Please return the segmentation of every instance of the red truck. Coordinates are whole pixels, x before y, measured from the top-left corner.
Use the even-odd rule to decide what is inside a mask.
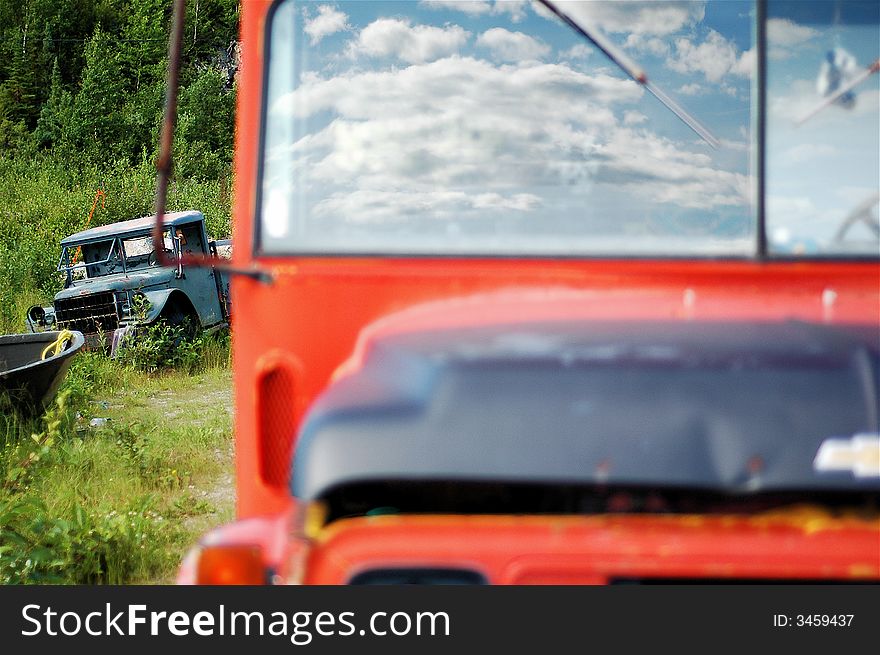
[[[880,273],[877,211],[878,137],[878,8],[876,2],[522,3],[310,2],[246,0],[241,7],[242,63],[237,121],[234,265],[268,275],[233,277],[237,521],[206,534],[182,565],[178,582],[189,584],[530,583],[587,584],[728,581],[880,581],[880,427]]]

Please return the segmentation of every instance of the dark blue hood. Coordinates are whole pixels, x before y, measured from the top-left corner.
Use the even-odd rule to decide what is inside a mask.
[[[572,322],[523,324],[398,335],[378,340],[359,371],[332,384],[306,417],[296,447],[292,479],[293,495],[310,500],[346,484],[381,481],[449,481],[617,485],[710,490],[725,493],[801,490],[851,491],[880,489],[880,477],[855,475],[851,467],[836,469],[816,464],[821,445],[837,438],[844,452],[856,434],[875,439],[878,432],[878,351],[880,328],[835,327],[800,323],[648,323]]]

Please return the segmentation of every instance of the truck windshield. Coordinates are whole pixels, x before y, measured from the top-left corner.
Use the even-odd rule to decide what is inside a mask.
[[[538,3],[510,1],[314,2],[284,0],[275,6],[268,25],[268,85],[265,106],[258,243],[263,253],[541,255],[749,255],[755,250],[756,224],[752,188],[751,88],[755,61],[752,39],[754,2],[607,2],[559,3],[572,16],[594,27],[645,68],[649,76],[718,136],[721,147],[713,148],[600,52]]]

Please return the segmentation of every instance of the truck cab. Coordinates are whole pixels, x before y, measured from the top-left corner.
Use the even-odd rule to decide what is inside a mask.
[[[185,267],[180,261],[182,255],[219,256],[216,243],[208,238],[203,214],[197,210],[169,214],[164,217],[163,240],[161,246],[154,244],[151,232],[155,218],[150,216],[89,229],[62,239],[58,271],[64,275],[64,288],[57,293],[51,306],[30,308],[26,317],[31,332],[62,329],[78,330],[84,334],[90,346],[107,345],[114,351],[129,327],[135,323],[148,324],[162,318],[176,324],[188,319],[199,329],[215,329],[228,324],[230,306],[227,277],[208,267]],[[159,267],[156,250],[160,247],[178,263],[176,267]]]
[[[877,207],[878,153],[878,8],[876,2],[791,2],[625,3],[336,3],[333,8],[283,0],[246,2],[242,9],[243,62],[237,119],[234,264],[271,276],[271,284],[244,275],[233,278],[237,521],[209,533],[185,558],[180,583],[393,583],[590,584],[727,581],[880,581],[880,304]]]

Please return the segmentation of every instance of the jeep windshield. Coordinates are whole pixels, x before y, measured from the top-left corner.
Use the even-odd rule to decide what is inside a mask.
[[[838,44],[862,67],[877,58],[876,2],[768,3],[767,174],[766,217],[759,217],[756,170],[759,152],[754,2],[557,2],[567,15],[601,34],[647,72],[652,80],[718,138],[721,146],[714,148],[574,30],[536,2],[416,2],[310,2],[282,0],[269,16],[267,47],[268,63],[257,243],[260,251],[271,255],[300,254],[753,256],[767,248],[771,254],[877,254],[871,206],[852,217],[877,189],[877,75],[859,86],[854,111],[838,103],[799,128],[800,104],[824,99],[814,86],[827,51]]]
[[[57,270],[66,273],[74,279],[90,278],[102,276],[114,272],[123,272],[116,238],[96,242],[68,245],[63,247]]]

